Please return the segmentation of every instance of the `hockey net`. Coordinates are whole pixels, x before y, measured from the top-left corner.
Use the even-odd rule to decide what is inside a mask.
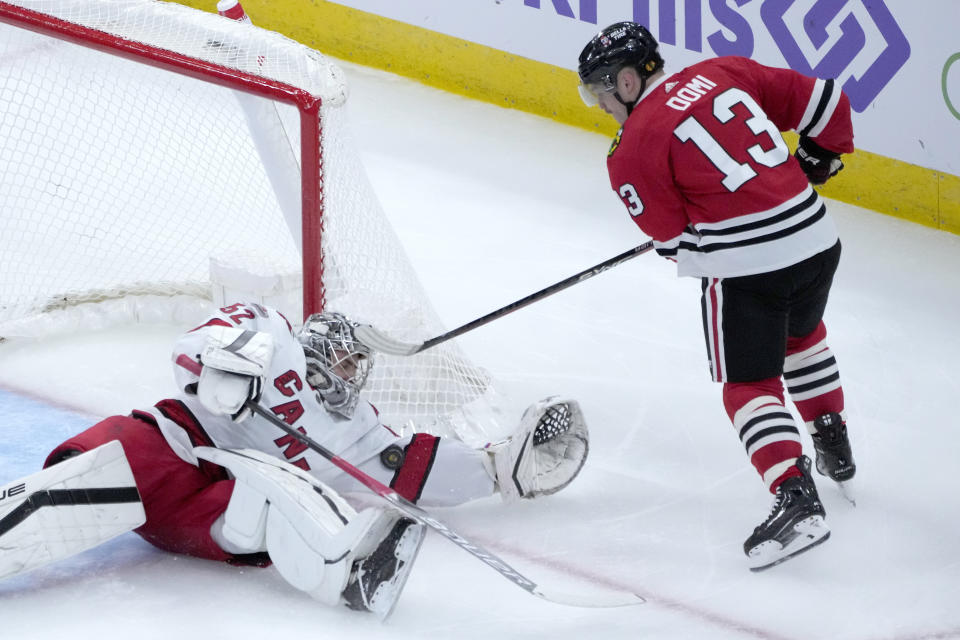
[[[348,132],[346,84],[342,70],[321,54],[276,33],[211,13],[151,0],[0,0],[0,269],[0,335],[6,338],[111,323],[110,316],[186,320],[202,309],[253,293],[299,320],[305,311],[337,310],[407,341],[423,341],[444,331],[370,185]],[[407,358],[379,356],[366,392],[386,420],[396,425],[412,420],[434,431],[446,425],[482,431],[499,420],[500,400],[486,371],[470,363],[454,343]]]

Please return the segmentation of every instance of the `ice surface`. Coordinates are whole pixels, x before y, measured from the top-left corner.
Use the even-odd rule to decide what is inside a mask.
[[[960,637],[960,507],[957,472],[960,339],[960,238],[841,204],[829,204],[845,246],[826,320],[841,371],[858,470],[854,509],[825,480],[819,483],[833,537],[815,550],[763,574],[749,573],[740,545],[767,512],[770,501],[723,411],[719,386],[709,382],[699,318],[699,282],[677,279],[669,262],[646,255],[462,337],[461,344],[472,358],[493,371],[510,395],[530,402],[555,393],[579,398],[592,431],[591,457],[579,480],[556,497],[506,507],[494,499],[435,513],[460,532],[493,550],[542,585],[567,591],[621,589],[642,594],[648,604],[622,609],[580,609],[554,605],[530,596],[437,535],[429,535],[397,609],[386,626],[355,612],[326,608],[287,586],[274,570],[245,569],[161,553],[130,533],[79,557],[0,583],[0,638],[42,639],[227,638],[234,640],[295,637],[374,638],[615,638],[908,639]],[[374,185],[442,317],[451,328],[460,325],[644,241],[608,187],[604,163],[608,139],[539,118],[456,97],[368,69],[350,66],[352,123]],[[35,471],[52,445],[99,417],[150,404],[173,391],[167,352],[178,327],[143,326],[0,344],[0,384],[18,394],[0,393],[0,483]]]

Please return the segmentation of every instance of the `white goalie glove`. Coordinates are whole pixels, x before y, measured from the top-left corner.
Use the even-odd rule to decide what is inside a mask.
[[[263,378],[268,369],[274,350],[273,338],[269,333],[250,331],[237,328],[215,326],[207,329],[207,343],[199,358],[203,366],[197,389],[197,396],[204,408],[216,415],[226,415],[239,422],[249,417],[250,412],[243,404],[248,400],[258,400],[262,391]]]
[[[529,407],[524,414],[517,432],[508,440],[488,446],[488,451],[492,454],[498,487],[504,500],[508,502],[521,498],[533,498],[554,493],[569,485],[583,467],[589,450],[589,433],[578,401],[551,396]]]

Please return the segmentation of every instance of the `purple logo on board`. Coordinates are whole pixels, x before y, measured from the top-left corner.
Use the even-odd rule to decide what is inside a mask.
[[[632,0],[632,11],[625,10],[619,19],[638,22],[650,28],[662,46],[682,46],[689,51],[704,52],[706,46],[716,55],[735,55],[754,57],[756,23],[752,24],[737,8],[759,3],[762,22],[791,68],[808,75],[836,79],[847,93],[855,110],[863,112],[906,63],[911,51],[908,41],[883,0],[765,0]],[[596,25],[598,21],[598,0],[523,0],[525,6]],[[708,33],[704,33],[708,15],[722,27]]]
[[[784,17],[796,0],[764,0],[761,9],[762,20],[791,68],[807,75],[837,79],[849,97],[854,110],[861,112],[872,102],[910,57],[910,44],[882,0],[859,0],[873,21],[876,30],[885,41],[882,51],[859,76],[845,72],[862,53],[867,43],[867,36],[858,18],[849,8],[850,0],[816,0],[803,16],[802,29],[788,27]],[[814,66],[807,58],[797,40],[804,36],[821,57]],[[829,38],[828,27],[839,25],[840,36],[827,51],[820,51]]]

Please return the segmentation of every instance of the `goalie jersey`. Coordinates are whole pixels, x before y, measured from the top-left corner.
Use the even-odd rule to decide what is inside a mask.
[[[397,439],[397,435],[380,421],[375,409],[368,403],[361,400],[350,418],[326,410],[306,381],[306,364],[302,346],[294,335],[291,325],[278,311],[255,304],[236,304],[222,309],[204,324],[181,336],[175,345],[173,357],[177,385],[183,392],[177,398],[190,412],[177,412],[168,401],[150,411],[162,426],[164,418],[172,421],[189,433],[203,432],[216,447],[231,449],[250,448],[274,455],[309,472],[329,484],[334,484],[341,472],[317,453],[255,414],[236,424],[229,416],[214,415],[205,410],[193,392],[198,384],[200,371],[199,354],[205,349],[207,328],[214,326],[224,326],[269,333],[273,336],[274,349],[269,368],[265,375],[260,403],[289,425],[336,454],[358,465],[376,456]],[[169,434],[169,427],[161,429],[173,448],[178,450]]]
[[[607,158],[611,185],[640,229],[652,238],[658,253],[677,262],[679,276],[732,277],[768,272],[797,263],[834,245],[839,237],[823,203],[779,133],[790,129],[811,138],[822,147],[840,154],[854,151],[849,101],[833,81],[810,78],[793,71],[763,66],[747,58],[726,57],[706,60],[665,78],[647,90],[615,138]]]

